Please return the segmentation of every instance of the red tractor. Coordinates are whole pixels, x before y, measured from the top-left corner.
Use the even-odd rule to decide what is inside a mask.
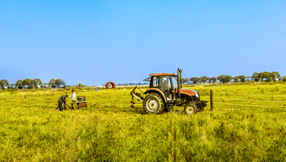
[[[158,73],[150,74],[150,85],[148,89],[142,93],[147,94],[145,98],[139,93],[135,92],[136,87],[131,91],[132,99],[131,103],[134,104],[133,97],[137,98],[139,101],[143,101],[143,107],[145,111],[149,114],[155,114],[162,113],[165,109],[165,111],[169,111],[175,106],[184,106],[184,112],[187,114],[194,114],[198,112],[203,110],[207,105],[207,101],[201,100],[199,93],[194,90],[186,89],[182,89],[181,78],[181,74],[182,70],[178,69],[177,74],[167,73]],[[135,107],[132,104],[131,107]]]

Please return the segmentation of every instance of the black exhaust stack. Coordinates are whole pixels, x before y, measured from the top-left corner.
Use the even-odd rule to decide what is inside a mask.
[[[180,85],[181,87],[179,88],[182,88],[182,73],[181,75],[182,71],[183,70],[179,70],[180,74]]]
[[[180,99],[180,95],[181,81],[181,72],[183,71],[178,68],[177,72],[177,76],[178,90],[178,95]]]

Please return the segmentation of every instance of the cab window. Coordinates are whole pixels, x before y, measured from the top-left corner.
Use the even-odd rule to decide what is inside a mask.
[[[173,89],[179,88],[176,86],[178,85],[177,82],[177,77],[171,77],[172,79]]]
[[[153,77],[153,81],[151,86],[154,87],[158,87],[158,77]]]
[[[171,89],[171,86],[169,76],[161,76],[160,78],[161,84],[160,84],[162,89],[165,90]]]

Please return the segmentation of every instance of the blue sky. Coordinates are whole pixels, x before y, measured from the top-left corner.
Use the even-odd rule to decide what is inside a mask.
[[[223,75],[250,75],[254,72],[271,71],[278,71],[282,75],[286,75],[285,61],[286,57],[286,0],[276,0],[242,0],[238,1],[222,0],[218,1],[206,0],[188,0],[184,1],[166,0],[138,0],[122,1],[109,0],[99,1],[95,0],[85,1],[60,0],[52,1],[24,0],[20,1],[12,0],[6,1],[2,0],[0,6],[0,79],[6,79],[11,83],[15,83],[19,79],[32,78],[40,78],[44,83],[52,79],[62,78],[69,85],[77,85],[77,78],[81,78],[84,85],[105,84],[108,80],[117,83],[126,83],[133,82],[136,76],[136,82],[140,82],[151,73],[162,72],[175,72],[180,67],[183,71],[182,76],[187,78],[205,76],[209,77]]]

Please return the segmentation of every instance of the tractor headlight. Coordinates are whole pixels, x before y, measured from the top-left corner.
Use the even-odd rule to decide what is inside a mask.
[[[190,90],[194,92],[196,97],[199,98],[200,98],[200,96],[198,92],[194,90]]]
[[[200,97],[199,94],[199,93],[196,92],[195,95],[198,99]]]

